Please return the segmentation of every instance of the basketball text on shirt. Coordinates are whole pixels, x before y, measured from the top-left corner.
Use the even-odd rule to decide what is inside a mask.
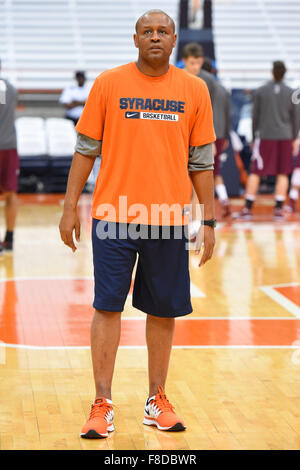
[[[181,101],[160,99],[154,98],[156,99],[130,98],[122,97],[124,98],[120,98],[120,109],[128,110],[126,109],[134,110],[133,112],[127,111],[125,113],[125,119],[144,119],[149,120],[172,121],[179,121],[179,115],[177,114],[157,113],[156,111],[168,111],[174,113],[184,113],[185,102]],[[150,111],[155,111],[155,112],[140,112],[135,110]]]

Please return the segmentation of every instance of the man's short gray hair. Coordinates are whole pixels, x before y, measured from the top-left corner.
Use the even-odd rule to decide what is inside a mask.
[[[174,31],[175,33],[175,23],[173,19],[165,12],[163,10],[157,9],[152,9],[147,11],[142,15],[140,16],[136,22],[135,29],[137,33],[138,26],[141,19],[148,15],[155,14],[162,14],[166,16],[171,22],[173,26]]]

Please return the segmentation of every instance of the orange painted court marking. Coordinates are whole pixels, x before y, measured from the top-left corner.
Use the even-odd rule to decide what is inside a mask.
[[[93,298],[93,281],[89,279],[24,279],[0,281],[0,340],[5,343],[10,344],[33,346],[57,347],[70,346],[88,346],[90,324],[93,313],[91,305]],[[221,319],[193,318],[188,316],[182,318],[176,322],[174,345],[183,346],[291,346],[293,342],[300,339],[300,319]],[[122,319],[121,346],[145,346],[145,319],[128,319]],[[288,293],[292,296],[293,289]]]
[[[300,283],[299,285],[289,286],[278,287],[274,287],[274,289],[286,297],[291,301],[295,303],[298,306],[300,306]]]

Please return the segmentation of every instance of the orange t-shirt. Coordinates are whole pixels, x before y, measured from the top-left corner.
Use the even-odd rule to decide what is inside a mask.
[[[188,171],[188,162],[189,146],[199,146],[215,141],[215,136],[211,103],[207,86],[203,80],[171,65],[166,74],[158,77],[151,77],[140,72],[135,62],[127,64],[104,72],[96,78],[76,128],[77,132],[98,140],[102,140],[102,156],[101,165],[93,197],[92,214],[93,218],[119,222],[130,222],[154,225],[180,225],[186,222],[184,214],[184,206],[190,204],[191,192],[191,183]]]

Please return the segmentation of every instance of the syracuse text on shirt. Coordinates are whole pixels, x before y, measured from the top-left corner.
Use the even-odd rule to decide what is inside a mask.
[[[156,112],[157,111],[168,111],[172,113],[184,113],[185,102],[181,101],[160,99],[156,98],[154,99],[146,98],[148,99],[139,98],[122,97],[120,100],[120,109],[125,110],[133,110],[133,112],[125,111],[125,119],[144,119],[148,120],[169,121],[177,122],[179,119],[179,114],[174,114],[160,113]],[[139,112],[139,110],[144,111],[155,111],[155,112]]]

